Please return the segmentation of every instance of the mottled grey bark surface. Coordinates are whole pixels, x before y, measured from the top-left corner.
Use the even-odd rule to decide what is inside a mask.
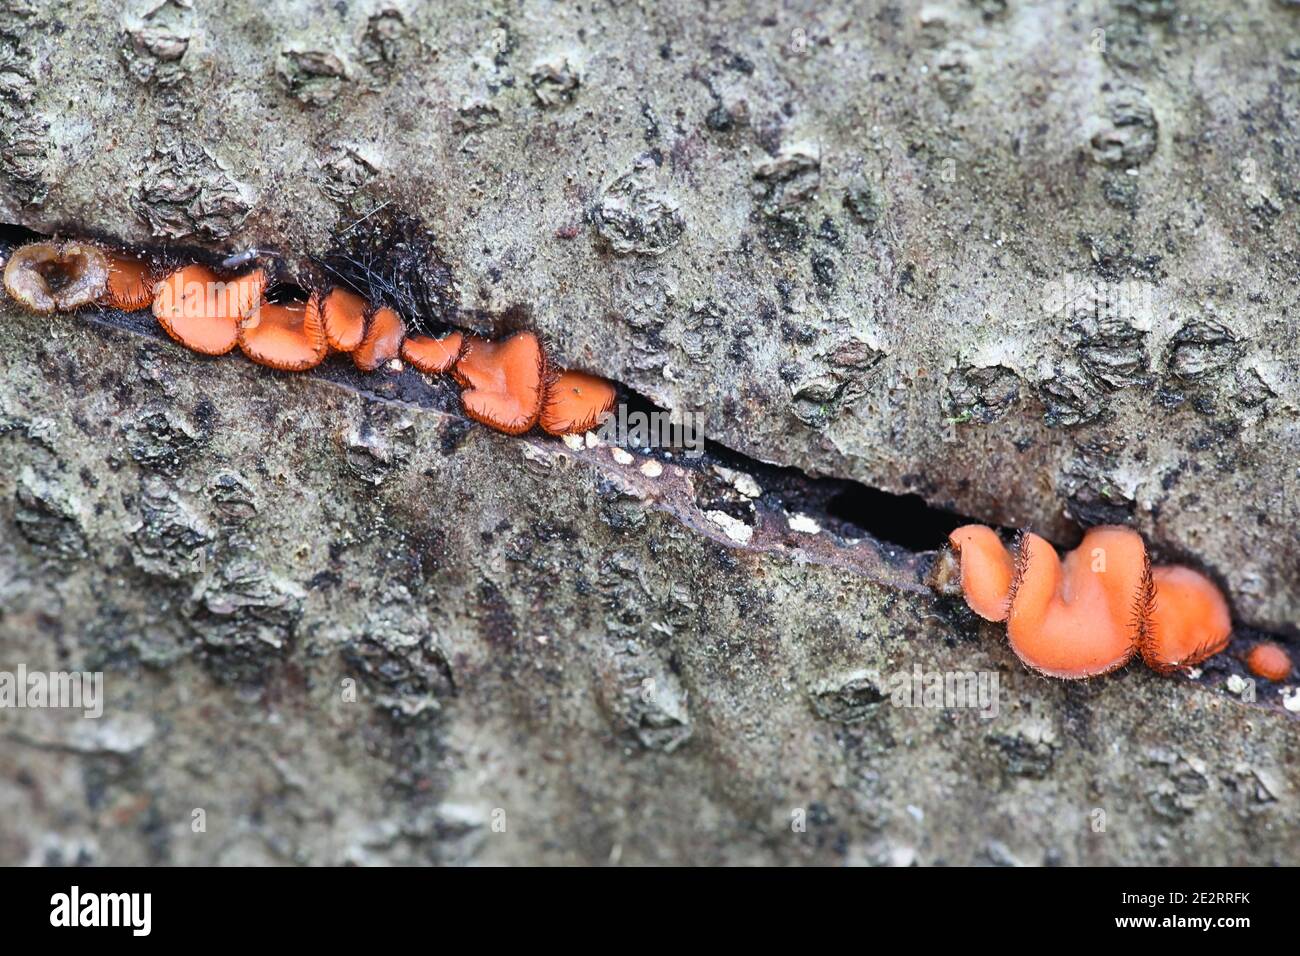
[[[115,862],[463,861],[498,862],[1282,862],[1295,859],[1297,724],[1268,690],[1246,704],[1224,686],[1241,668],[1229,659],[1196,682],[1158,677],[1140,666],[1090,685],[1044,681],[1023,671],[996,627],[984,630],[920,586],[920,561],[790,531],[783,516],[762,510],[749,546],[739,548],[691,503],[705,494],[708,476],[670,464],[654,479],[602,446],[574,451],[553,440],[504,438],[446,413],[364,396],[317,378],[277,376],[238,359],[198,360],[168,343],[71,318],[49,326],[5,311],[0,351],[4,379],[1,573],[5,661],[105,672],[106,710],[98,721],[54,711],[4,711],[0,828],[4,859]],[[924,672],[974,671],[999,677],[997,710],[894,707],[890,678],[918,667]],[[194,810],[204,810],[206,832],[192,832]]]
[[[417,216],[440,238],[466,326],[490,331],[492,315],[523,306],[561,362],[605,374],[666,407],[702,413],[709,441],[804,473],[840,476],[1070,543],[1078,526],[1108,519],[1138,526],[1161,557],[1194,558],[1225,584],[1240,622],[1291,636],[1300,618],[1296,253],[1300,12],[1284,2],[823,4],[606,5],[229,2],[2,2],[0,46],[0,220],[38,230],[220,251],[264,245],[302,268],[339,231],[381,206]],[[1233,653],[1191,678],[1162,679],[1139,667],[1081,686],[1026,675],[1000,635],[923,588],[926,557],[792,530],[777,501],[760,500],[747,544],[707,515],[723,491],[716,472],[670,465],[657,477],[599,447],[497,436],[460,418],[450,385],[413,395],[403,384],[278,375],[234,357],[211,361],[93,315],[36,319],[0,305],[0,665],[104,670],[109,701],[98,722],[47,711],[0,712],[0,860],[131,862],[1295,862],[1300,841],[1296,719],[1270,684],[1246,701]],[[999,712],[892,706],[890,677],[913,670],[998,674]]]

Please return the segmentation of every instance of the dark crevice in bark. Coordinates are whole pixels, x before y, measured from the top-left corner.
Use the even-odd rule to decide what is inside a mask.
[[[764,504],[809,515],[836,536],[848,539],[867,537],[909,552],[921,553],[941,549],[951,529],[976,520],[931,506],[917,494],[894,494],[847,479],[809,476],[796,468],[764,463],[700,435],[704,451],[698,458],[684,457],[679,449],[648,447],[636,449],[647,456],[671,459],[684,466],[705,469],[715,466],[751,474],[764,490]],[[459,392],[448,376],[430,379],[409,368],[401,372],[362,373],[344,356],[333,356],[307,374],[330,381],[360,393],[460,415]],[[79,313],[90,320],[159,338],[167,338],[146,309],[130,314],[102,307]],[[669,412],[618,382],[619,403],[631,414],[667,416]],[[15,245],[45,238],[23,227],[0,224],[0,251],[7,253]],[[372,292],[365,284],[381,273],[372,261],[358,261],[348,284],[364,294]],[[278,300],[301,288],[280,283],[271,294]],[[406,287],[390,275],[381,283],[385,290]],[[442,328],[449,310],[441,309],[437,325]],[[275,372],[267,368],[267,374],[302,374]]]
[[[684,455],[681,448],[627,446],[643,456],[668,461],[702,473],[724,469],[751,475],[763,491],[754,505],[775,512],[806,514],[839,541],[870,540],[876,542],[885,557],[897,561],[927,560],[945,547],[948,533],[962,524],[989,522],[930,505],[919,494],[895,494],[845,478],[809,475],[797,468],[761,461],[702,436],[703,449],[698,458]],[[400,372],[362,373],[346,355],[332,354],[317,368],[297,374],[264,369],[265,374],[319,378],[375,400],[397,402],[463,417],[458,388],[449,376],[428,377],[407,366]],[[103,307],[83,310],[76,315],[98,324],[170,342],[147,309],[131,313]],[[1235,638],[1229,652],[1207,662],[1203,667],[1217,670],[1215,661],[1241,650],[1256,640],[1265,639],[1289,643],[1285,637],[1249,626],[1234,615]],[[617,381],[618,403],[629,413],[668,416],[668,411]],[[0,224],[0,254],[6,258],[16,244],[47,238],[19,226]],[[1008,541],[1017,529],[998,528]],[[220,360],[247,360],[237,352]],[[509,318],[505,323],[512,328],[519,323]]]

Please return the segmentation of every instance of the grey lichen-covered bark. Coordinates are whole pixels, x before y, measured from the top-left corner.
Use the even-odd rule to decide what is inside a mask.
[[[104,672],[104,715],[96,721],[67,711],[5,710],[0,758],[0,855],[5,861],[280,862],[1288,862],[1300,837],[1297,723],[1262,686],[1251,704],[1225,687],[1241,668],[1230,661],[1196,682],[1158,677],[1140,666],[1094,684],[1053,683],[1025,673],[999,635],[920,585],[924,560],[790,530],[785,516],[760,510],[750,542],[740,547],[695,502],[710,495],[706,471],[615,457],[611,448],[498,436],[451,413],[361,395],[320,378],[277,376],[237,359],[197,360],[165,341],[73,319],[49,324],[3,312],[1,442],[8,467],[0,478],[0,629],[7,664]],[[998,694],[975,707],[898,706],[897,674],[971,672],[998,679]]]
[[[1300,12],[1281,2],[1006,3],[596,6],[266,2],[4,3],[0,29],[0,219],[43,231],[210,248],[273,247],[298,264],[381,205],[424,220],[456,275],[464,325],[522,305],[561,361],[617,379],[665,407],[702,412],[709,439],[766,461],[922,496],[970,516],[1069,539],[1077,525],[1116,519],[1140,528],[1162,556],[1196,559],[1227,585],[1238,619],[1285,635],[1300,617],[1295,243]],[[794,532],[770,512],[743,546],[707,517],[695,470],[650,476],[596,448],[503,438],[463,423],[450,399],[426,408],[311,377],[285,378],[235,359],[201,361],[163,341],[77,318],[34,319],[3,308],[0,580],[5,660],[104,670],[110,702],[98,723],[49,712],[3,712],[0,857],[116,862],[449,861],[1288,862],[1297,851],[1295,720],[1263,684],[1256,704],[1226,689],[1241,667],[1226,657],[1196,680],[1160,679],[1140,668],[1085,686],[1027,676],[999,637],[921,587],[924,560]],[[890,675],[920,670],[997,673],[999,713],[892,706]]]

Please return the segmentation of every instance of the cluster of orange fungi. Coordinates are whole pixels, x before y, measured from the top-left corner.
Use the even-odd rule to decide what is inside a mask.
[[[554,435],[583,432],[597,425],[616,400],[612,383],[598,376],[550,367],[538,337],[521,331],[497,343],[455,331],[441,338],[407,334],[403,318],[389,306],[377,306],[343,287],[312,292],[305,302],[267,302],[267,273],[260,267],[227,277],[201,264],[186,265],[157,276],[147,261],[82,241],[39,241],[17,248],[4,268],[4,285],[14,300],[39,313],[63,312],[98,303],[131,312],[149,306],[166,333],[184,346],[207,355],[222,355],[238,347],[254,362],[284,371],[303,371],[321,363],[331,351],[350,353],[357,368],[370,372],[401,359],[427,374],[451,373],[462,388],[464,410],[472,418],[502,432],[517,436],[537,426]],[[1108,674],[1137,656],[1162,673],[1192,666],[1225,649],[1231,632],[1230,612],[1221,591],[1205,575],[1183,566],[1151,566],[1141,535],[1123,527],[1098,527],[1087,531],[1079,548],[1060,559],[1051,544],[1031,532],[1022,536],[1015,557],[991,528],[969,524],[949,535],[965,600],[975,613],[992,622],[1006,622],[1010,645],[1027,666],[1048,676],[1076,679]],[[1290,656],[1276,644],[1259,644],[1246,661],[1256,675],[1281,681],[1291,674]]]
[[[1006,623],[1010,646],[1028,667],[1047,676],[1070,679],[1090,678],[1116,670],[1138,655],[1156,671],[1167,672],[1196,665],[1227,647],[1232,628],[1229,606],[1219,588],[1205,575],[1185,566],[1151,566],[1142,537],[1131,529],[1112,525],[1088,529],[1079,547],[1061,559],[1051,544],[1036,534],[1025,533],[1014,556],[994,530],[982,525],[966,525],[953,531],[948,540],[959,564],[961,590],[970,609],[989,621]]]
[[[614,385],[601,377],[549,366],[539,337],[525,330],[496,343],[457,331],[439,338],[408,334],[404,320],[392,307],[375,305],[344,287],[312,292],[304,302],[267,302],[267,272],[259,267],[227,277],[201,264],[186,265],[157,276],[147,261],[82,241],[40,241],[16,249],[4,269],[4,287],[15,300],[38,313],[68,311],[97,303],[131,312],[149,306],[166,333],[185,347],[207,355],[222,355],[238,347],[251,361],[284,371],[305,371],[321,363],[331,351],[350,353],[357,368],[370,373],[401,359],[428,375],[451,373],[463,390],[461,398],[468,416],[501,432],[517,436],[537,426],[554,435],[580,433],[596,426],[615,401]]]

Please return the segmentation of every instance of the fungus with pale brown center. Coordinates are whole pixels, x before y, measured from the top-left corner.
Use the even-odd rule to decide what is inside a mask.
[[[341,287],[336,287],[323,296],[322,311],[324,330],[329,346],[337,351],[352,352],[361,344],[366,332],[365,318],[368,307],[365,299]]]
[[[3,280],[7,292],[15,301],[34,312],[46,314],[58,311],[67,311],[95,302],[104,295],[109,279],[109,262],[102,250],[92,244],[74,241],[43,241],[26,244],[14,251],[4,269]]]
[[[403,359],[422,372],[432,375],[445,373],[453,367],[459,358],[464,345],[464,335],[460,332],[453,332],[441,338],[420,335],[407,337],[402,344],[401,354]]]
[[[317,366],[329,352],[322,325],[319,297],[314,294],[308,301],[282,304],[264,302],[240,327],[239,344],[242,351],[254,362],[284,371],[302,371]]]
[[[454,369],[454,376],[463,387],[462,404],[470,417],[499,431],[514,435],[525,433],[536,424],[541,410],[544,355],[537,336],[530,332],[520,332],[501,342],[492,342],[470,336]]]
[[[376,370],[388,362],[400,356],[402,343],[405,336],[405,326],[399,315],[392,309],[386,306],[378,308],[371,317],[363,339],[352,353],[353,361],[360,370],[368,372]]]

